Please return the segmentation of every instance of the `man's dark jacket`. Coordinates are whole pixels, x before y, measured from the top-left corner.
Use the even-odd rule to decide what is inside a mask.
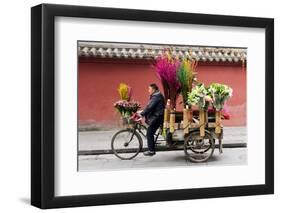
[[[163,119],[163,117],[165,106],[165,101],[163,96],[160,91],[155,91],[150,97],[149,103],[148,104],[145,108],[140,114],[145,117],[145,122],[149,125],[151,125],[155,123],[155,122]]]

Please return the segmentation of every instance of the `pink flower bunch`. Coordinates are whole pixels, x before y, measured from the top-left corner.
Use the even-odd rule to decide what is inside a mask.
[[[156,61],[155,68],[157,76],[162,80],[166,81],[170,87],[176,90],[180,89],[180,85],[178,81],[176,73],[180,65],[180,63],[177,59],[173,59],[168,56],[164,56],[157,57]]]
[[[181,64],[179,60],[175,58],[172,58],[169,52],[167,51],[162,55],[157,58],[154,66],[156,74],[161,81],[163,86],[165,98],[167,99],[171,99],[171,104],[174,109],[175,106],[177,97],[178,97],[180,90],[180,84],[177,78],[177,71],[180,65]]]
[[[114,103],[114,107],[119,111],[122,117],[126,117],[130,116],[134,113],[139,109],[141,108],[140,105],[140,103],[136,101],[128,101],[124,100],[120,100]]]

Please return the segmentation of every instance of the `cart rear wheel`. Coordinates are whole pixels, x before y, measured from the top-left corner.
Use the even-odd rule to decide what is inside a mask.
[[[189,133],[185,139],[184,144],[184,151],[187,158],[189,161],[198,163],[207,161],[213,154],[215,147],[215,140],[212,135],[208,132],[206,131],[204,137],[200,136],[200,131],[194,131]]]

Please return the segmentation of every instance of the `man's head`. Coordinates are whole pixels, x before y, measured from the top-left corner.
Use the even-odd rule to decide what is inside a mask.
[[[155,92],[159,90],[158,86],[154,83],[150,84],[148,87],[148,91],[151,96],[154,92]]]

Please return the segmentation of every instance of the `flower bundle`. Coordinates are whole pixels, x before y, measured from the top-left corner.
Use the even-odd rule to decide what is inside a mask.
[[[171,107],[175,109],[177,98],[180,92],[180,85],[177,78],[177,71],[180,65],[180,63],[178,59],[174,58],[172,58],[168,50],[165,53],[157,58],[154,67],[157,75],[160,80],[161,80],[164,91],[165,98],[166,100],[170,99],[171,101]]]
[[[129,117],[139,109],[140,109],[140,103],[136,101],[118,100],[120,101],[118,101],[114,103],[114,107],[119,111],[122,117]]]
[[[212,103],[213,103],[214,108],[218,111],[222,110],[226,101],[227,100],[232,96],[232,92],[233,92],[232,88],[226,85],[217,83],[213,83],[208,87],[208,91],[213,101]]]
[[[130,101],[132,94],[132,90],[130,86],[124,83],[120,83],[118,89],[117,89],[121,100],[123,100]]]
[[[204,84],[197,84],[188,95],[187,102],[188,100],[188,104],[192,105],[196,105],[198,106],[200,110],[206,110],[208,108],[209,102],[210,101],[206,101],[206,96],[208,95],[208,91],[205,87]]]
[[[188,102],[188,95],[191,91],[192,89],[192,85],[195,75],[195,71],[197,66],[197,62],[195,61],[191,61],[187,59],[186,59],[184,60],[183,60],[177,72],[177,78],[181,87],[181,91],[183,99],[184,104],[190,105]]]

